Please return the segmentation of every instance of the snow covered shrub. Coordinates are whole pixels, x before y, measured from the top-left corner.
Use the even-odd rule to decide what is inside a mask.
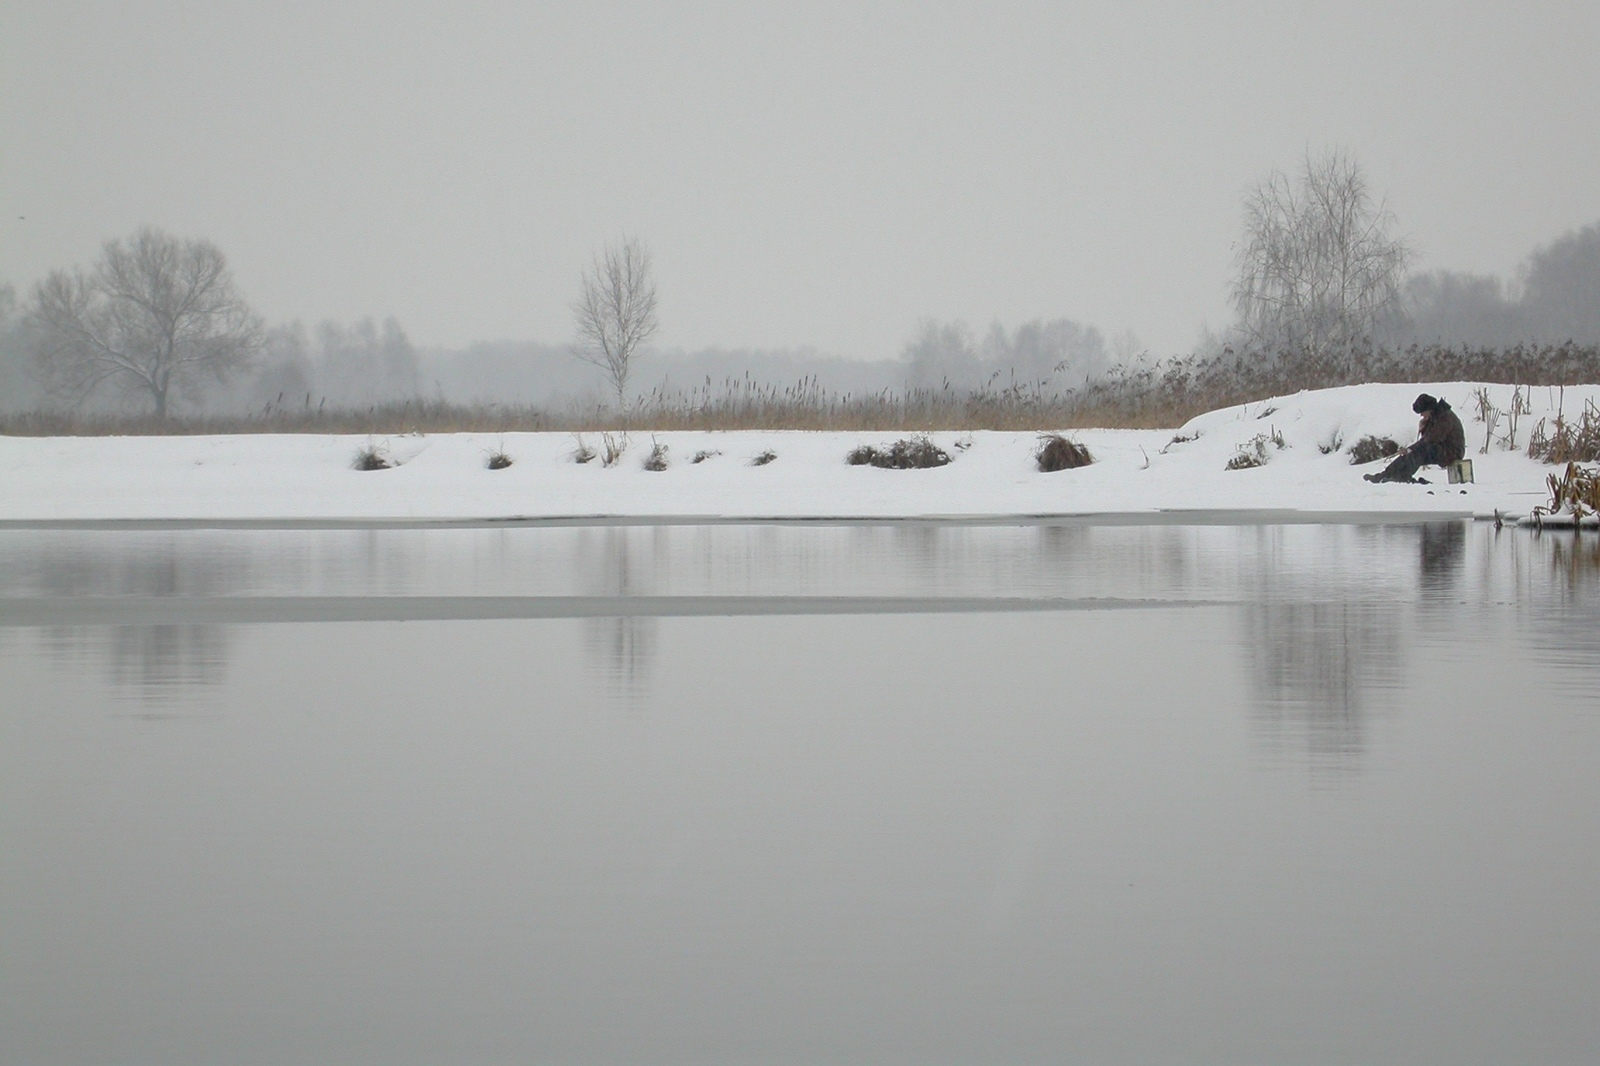
[[[1230,470],[1248,469],[1263,466],[1268,462],[1270,455],[1266,447],[1271,444],[1281,451],[1286,445],[1281,433],[1273,428],[1269,434],[1258,434],[1240,446],[1238,452],[1226,464],[1225,469]]]
[[[584,442],[580,434],[576,439],[576,447],[572,454],[573,461],[578,464],[587,464],[596,458],[596,452]]]
[[[510,467],[513,463],[512,458],[505,452],[503,438],[493,451],[486,454],[486,467],[490,470],[500,470]]]
[[[721,454],[718,450],[700,450],[695,453],[691,460],[691,464],[698,464]]]
[[[1325,441],[1318,444],[1318,449],[1321,454],[1328,455],[1336,453],[1343,448],[1343,437],[1339,430],[1335,429]]]
[[[769,464],[777,458],[777,454],[773,451],[768,449],[753,457],[750,461],[750,466],[763,466]]]
[[[1361,438],[1349,449],[1351,465],[1361,465],[1397,455],[1400,446],[1391,438],[1368,435]]]
[[[1259,467],[1266,463],[1267,457],[1264,447],[1257,444],[1253,450],[1246,446],[1242,446],[1239,452],[1227,462],[1225,469],[1231,471]]]
[[[1078,468],[1089,465],[1095,461],[1085,445],[1058,434],[1046,434],[1040,436],[1034,456],[1038,469],[1043,472],[1053,472]]]
[[[665,471],[668,467],[667,452],[667,445],[653,440],[651,451],[643,463],[643,470],[657,472]]]
[[[396,465],[384,448],[369,441],[366,445],[358,450],[352,464],[357,471],[368,471],[389,469]]]
[[[924,434],[913,437],[900,439],[889,446],[860,445],[849,453],[846,460],[849,465],[867,465],[888,469],[924,469],[944,466],[952,461],[950,455],[936,445]]]

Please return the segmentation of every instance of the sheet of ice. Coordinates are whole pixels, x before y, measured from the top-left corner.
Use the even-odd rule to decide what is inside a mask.
[[[1179,430],[1084,430],[1075,434],[1097,461],[1079,470],[1041,474],[1032,462],[1038,435],[1027,432],[931,433],[956,460],[942,469],[898,471],[848,466],[844,456],[859,443],[890,443],[898,434],[865,432],[635,432],[625,455],[615,467],[573,462],[576,439],[567,433],[450,434],[422,437],[307,435],[37,438],[0,437],[0,520],[187,519],[472,519],[579,516],[868,517],[1059,515],[1201,510],[1340,512],[1427,512],[1525,515],[1549,498],[1544,480],[1552,468],[1526,458],[1523,450],[1533,425],[1562,407],[1569,418],[1600,397],[1600,386],[1533,390],[1534,415],[1523,417],[1515,452],[1497,444],[1481,455],[1486,430],[1471,414],[1472,383],[1371,384],[1297,394],[1201,415]],[[1451,487],[1440,469],[1423,471],[1431,485],[1369,485],[1344,451],[1322,452],[1335,438],[1347,446],[1370,433],[1408,444],[1417,434],[1410,403],[1420,390],[1448,399],[1464,420],[1477,482]],[[1227,471],[1228,460],[1258,435],[1282,434],[1283,448],[1267,444],[1268,463],[1258,468]],[[387,471],[356,471],[351,460],[369,441],[387,449],[401,464]],[[669,467],[660,473],[642,469],[654,441],[666,445]],[[487,470],[486,457],[502,447],[515,461],[507,470]],[[1511,387],[1489,386],[1494,403],[1509,408]],[[752,467],[750,459],[770,448],[778,458]],[[700,450],[718,453],[699,463],[689,461]]]

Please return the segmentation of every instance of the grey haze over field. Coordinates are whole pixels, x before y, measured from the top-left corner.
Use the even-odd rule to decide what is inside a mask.
[[[245,295],[271,321],[398,316],[417,344],[454,346],[489,338],[570,339],[578,277],[605,241],[637,234],[655,253],[663,347],[800,347],[876,359],[897,354],[925,315],[984,324],[1066,316],[1113,334],[1131,328],[1158,354],[1190,349],[1202,325],[1225,326],[1243,193],[1272,168],[1293,169],[1308,151],[1337,145],[1359,160],[1418,253],[1415,267],[1510,275],[1533,247],[1600,218],[1600,4],[623,4],[0,3],[0,277],[23,290],[52,268],[91,262],[104,241],[149,223],[224,249]]]

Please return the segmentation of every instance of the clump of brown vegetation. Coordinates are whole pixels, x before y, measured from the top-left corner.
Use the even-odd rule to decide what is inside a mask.
[[[1034,455],[1038,469],[1043,472],[1053,472],[1080,468],[1095,462],[1089,450],[1081,443],[1059,434],[1047,434],[1040,437]]]
[[[1397,455],[1399,448],[1398,443],[1391,438],[1368,435],[1359,439],[1349,450],[1351,465],[1361,465]]]
[[[1535,519],[1569,510],[1577,523],[1589,514],[1600,514],[1600,468],[1588,469],[1569,461],[1562,476],[1549,475],[1547,481],[1552,497],[1548,505],[1536,507],[1533,512]]]
[[[776,452],[769,449],[761,452],[750,460],[750,466],[764,466],[774,461],[777,457]]]
[[[1583,413],[1576,422],[1568,421],[1559,412],[1547,430],[1545,420],[1541,419],[1531,432],[1527,455],[1532,458],[1555,464],[1600,461],[1600,408],[1592,401],[1587,401]]]
[[[369,471],[389,469],[397,465],[385,449],[370,442],[357,451],[352,464],[357,471]]]
[[[951,456],[932,442],[925,434],[898,440],[888,446],[862,445],[852,450],[845,459],[849,465],[867,465],[889,469],[921,469],[941,467],[951,462]]]

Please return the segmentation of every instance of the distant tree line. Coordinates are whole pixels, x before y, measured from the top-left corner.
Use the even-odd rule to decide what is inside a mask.
[[[1600,222],[1570,232],[1534,251],[1511,284],[1492,276],[1437,270],[1413,276],[1406,283],[1404,295],[1406,317],[1400,340],[1408,342],[1497,347],[1522,343],[1600,342]]]
[[[1245,196],[1230,327],[1203,339],[1179,373],[1170,360],[1158,374],[1131,332],[1108,340],[1096,327],[1067,318],[1035,319],[1009,328],[995,321],[980,335],[963,321],[922,320],[896,358],[868,361],[830,357],[812,349],[663,351],[643,347],[656,330],[656,294],[648,248],[633,238],[607,247],[581,279],[573,346],[504,341],[420,351],[396,318],[266,326],[238,290],[220,250],[207,241],[181,239],[151,228],[106,243],[91,266],[52,271],[24,297],[0,282],[0,413],[67,405],[93,411],[242,414],[310,408],[355,409],[415,400],[493,404],[629,403],[696,390],[803,387],[859,395],[899,389],[986,393],[1025,389],[1037,395],[1128,394],[1136,381],[1187,381],[1212,394],[1370,373],[1387,378],[1452,365],[1441,350],[1472,353],[1460,367],[1556,368],[1541,351],[1583,352],[1600,344],[1600,221],[1536,247],[1513,279],[1440,270],[1408,274],[1413,255],[1385,201],[1373,194],[1360,167],[1346,154],[1307,156],[1295,174],[1270,173]],[[1563,354],[1559,376],[1583,372]]]
[[[978,339],[964,321],[941,323],[931,318],[923,320],[901,354],[906,380],[914,388],[950,388],[963,391],[986,387],[1008,387],[1014,384],[1057,392],[1065,391],[1108,369],[1111,361],[1106,342],[1099,329],[1064,318],[1028,321],[1009,331],[997,321]]]
[[[1372,194],[1360,166],[1344,152],[1308,155],[1294,177],[1274,170],[1247,194],[1233,293],[1237,322],[1212,345],[1232,348],[1255,361],[1318,360],[1373,348],[1406,348],[1413,345],[1488,348],[1600,343],[1600,223],[1577,229],[1533,251],[1515,281],[1443,270],[1407,275],[1414,251],[1396,232],[1397,220],[1384,201]]]

